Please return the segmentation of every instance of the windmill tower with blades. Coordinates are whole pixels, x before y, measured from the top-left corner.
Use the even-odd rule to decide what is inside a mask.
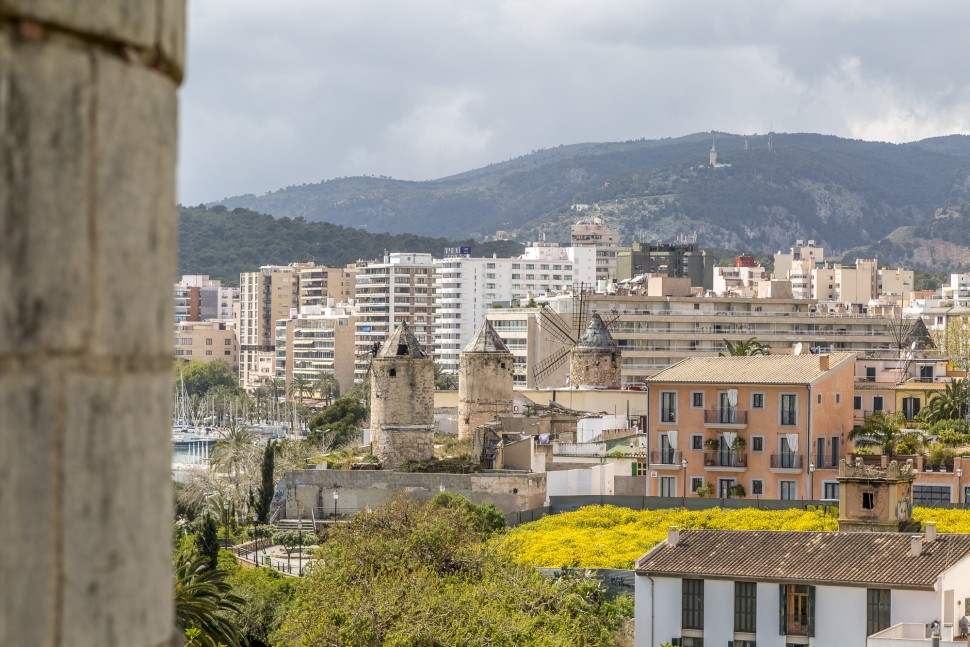
[[[562,346],[535,364],[533,372],[534,384],[539,387],[569,361],[569,371],[568,384],[575,387],[620,388],[620,349],[608,330],[621,316],[614,308],[603,317],[597,312],[590,313],[589,298],[592,292],[589,286],[581,284],[573,292],[571,323],[547,306],[541,306],[538,315],[540,327]]]

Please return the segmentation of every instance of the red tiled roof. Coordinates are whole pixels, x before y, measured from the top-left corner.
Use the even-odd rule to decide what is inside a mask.
[[[933,543],[924,540],[920,556],[910,556],[911,535],[906,533],[749,531],[703,530],[681,530],[677,546],[669,546],[665,540],[637,561],[636,571],[640,574],[709,578],[722,578],[851,585],[880,585],[901,588],[932,589],[937,576],[970,553],[970,535],[939,534]]]

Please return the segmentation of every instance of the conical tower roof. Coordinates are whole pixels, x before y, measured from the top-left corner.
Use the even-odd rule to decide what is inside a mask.
[[[402,322],[386,340],[385,340],[374,357],[379,358],[409,357],[413,359],[427,358],[428,356],[409,327],[406,322]]]
[[[503,353],[510,354],[509,349],[499,335],[496,333],[489,320],[486,319],[481,327],[478,331],[462,351],[468,353]]]
[[[598,313],[593,313],[585,331],[576,346],[579,349],[604,350],[617,351],[619,348],[601,317]]]

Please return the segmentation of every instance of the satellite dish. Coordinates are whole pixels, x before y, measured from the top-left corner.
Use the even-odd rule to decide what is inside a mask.
[[[917,341],[915,340],[914,340],[911,345],[910,348],[911,351],[915,349],[917,345]]]
[[[803,343],[799,342],[797,343],[796,343],[793,349],[793,354],[796,355],[800,355],[802,351],[803,347]]]

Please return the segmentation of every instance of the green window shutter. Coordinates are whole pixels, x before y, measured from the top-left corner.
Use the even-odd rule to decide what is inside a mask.
[[[815,602],[816,586],[808,586],[808,637],[815,637]]]
[[[673,638],[671,641],[671,645],[674,647],[682,647],[682,639],[680,638]]]
[[[637,476],[637,469],[638,465],[636,461],[633,461],[631,466],[632,468],[632,476]]]
[[[728,647],[734,647],[734,641],[730,641],[729,639],[728,643]]]
[[[787,635],[787,615],[786,592],[786,584],[783,583],[779,585],[779,635]]]

